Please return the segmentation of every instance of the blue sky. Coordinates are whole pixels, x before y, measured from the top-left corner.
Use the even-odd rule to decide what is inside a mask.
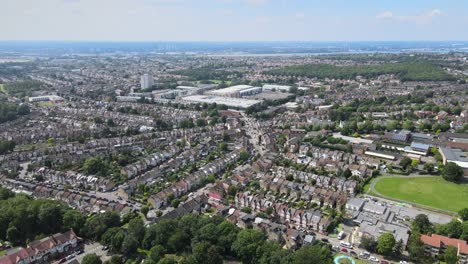
[[[0,40],[39,40],[168,41],[277,41],[300,40],[306,41],[413,40],[468,40],[468,1],[464,0],[230,0],[0,0]]]

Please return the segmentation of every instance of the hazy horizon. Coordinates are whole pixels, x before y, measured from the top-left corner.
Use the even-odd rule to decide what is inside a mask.
[[[0,41],[73,41],[96,42],[150,42],[167,41],[198,42],[299,41],[321,42],[380,41],[459,41],[468,40],[468,33],[464,28],[468,23],[468,2],[428,0],[405,1],[401,0],[368,0],[356,1],[334,0],[326,2],[315,0],[79,0],[17,0],[0,2],[1,15],[0,22],[4,27],[0,33]]]

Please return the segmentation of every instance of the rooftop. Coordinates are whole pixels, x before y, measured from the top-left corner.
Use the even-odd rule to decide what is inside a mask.
[[[191,95],[193,96],[189,96],[183,97],[183,100],[193,102],[206,103],[210,104],[215,103],[225,105],[232,107],[247,108],[256,104],[261,103],[261,101],[248,99],[238,98],[222,97],[218,96],[198,95]]]

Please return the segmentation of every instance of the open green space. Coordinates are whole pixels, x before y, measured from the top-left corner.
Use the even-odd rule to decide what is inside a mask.
[[[385,74],[395,74],[401,81],[450,81],[456,79],[451,75],[449,74],[440,67],[434,64],[427,62],[406,62],[402,63],[396,63],[369,65],[355,65],[339,66],[324,64],[318,64],[296,65],[268,71],[267,73],[275,75],[302,76],[313,78],[332,78],[345,79],[354,78],[357,76],[362,76],[366,78],[371,78]]]
[[[375,190],[381,194],[390,197],[436,208],[448,211],[457,212],[461,209],[468,206],[468,184],[458,184],[445,181],[442,177],[426,177],[418,178],[409,176],[406,178],[383,178],[378,181],[375,186]]]
[[[8,93],[5,88],[4,84],[0,84],[0,93],[4,93],[2,94],[8,95]]]

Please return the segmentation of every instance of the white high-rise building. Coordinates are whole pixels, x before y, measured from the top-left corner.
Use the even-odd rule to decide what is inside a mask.
[[[154,84],[153,76],[149,74],[145,74],[141,76],[141,89],[146,89],[152,87]]]

